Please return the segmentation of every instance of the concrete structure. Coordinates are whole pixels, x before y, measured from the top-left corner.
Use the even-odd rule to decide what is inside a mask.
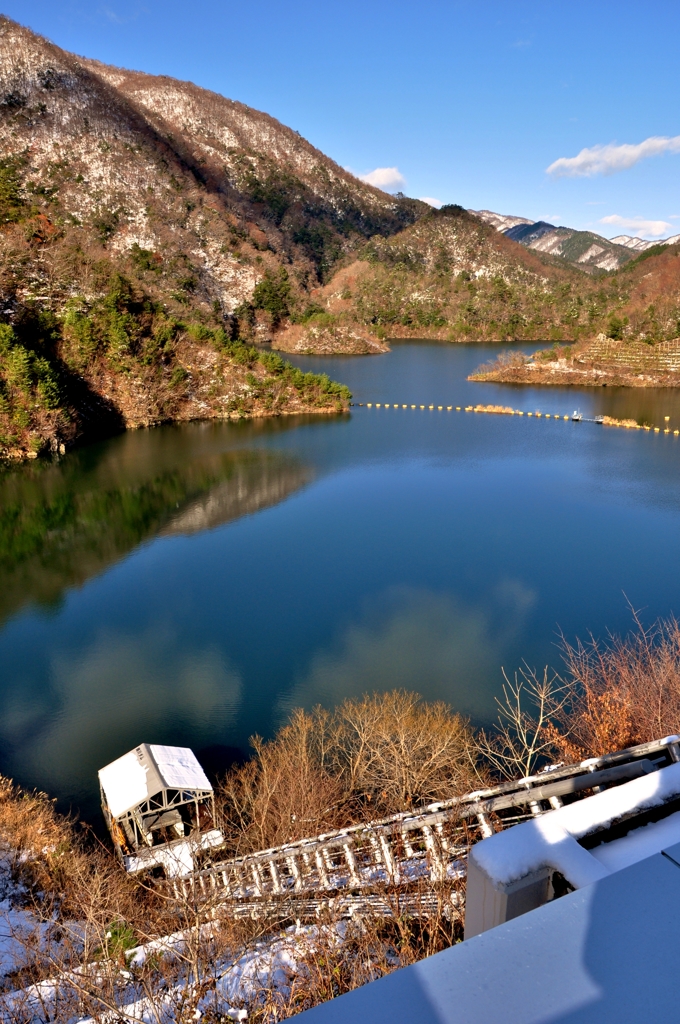
[[[638,761],[639,776],[537,816],[480,841],[469,853],[466,903],[466,942],[307,1012],[304,1024],[339,1024],[346,1021],[392,1024],[396,1018],[423,1024],[637,1024],[677,1013],[677,937],[680,920],[680,768],[677,735],[658,742],[669,749],[669,758]],[[602,773],[594,772],[593,781],[601,781]]]
[[[648,761],[649,772],[636,779],[610,788],[583,800],[566,805],[483,840],[471,849],[468,860],[465,933],[467,939],[524,913],[572,890],[586,886],[680,841],[680,762],[655,771]]]
[[[424,1024],[644,1024],[653,1020],[674,1019],[678,1011],[678,923],[680,919],[680,844],[418,963],[300,1015],[300,1024],[394,1024],[395,1020]]]

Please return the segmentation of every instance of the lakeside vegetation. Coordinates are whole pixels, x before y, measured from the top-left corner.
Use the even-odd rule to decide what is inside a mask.
[[[405,916],[369,917],[343,926],[331,911],[306,931],[280,932],[286,922],[233,918],[208,902],[166,897],[146,879],[127,876],[107,848],[59,814],[47,794],[24,792],[6,779],[0,783],[0,838],[6,851],[6,880],[25,915],[15,934],[15,968],[4,975],[0,993],[3,1019],[19,1024],[35,1019],[35,990],[26,987],[49,977],[55,983],[41,1004],[44,1021],[65,1021],[85,1013],[102,1022],[118,1010],[121,988],[131,984],[154,1013],[164,1009],[178,1023],[196,1019],[198,1005],[208,1020],[222,1020],[228,1008],[244,1009],[251,1021],[279,1020],[442,949],[460,938],[460,921],[435,912],[426,922]],[[297,711],[271,741],[254,738],[252,760],[228,772],[216,789],[229,853],[242,853],[417,806],[423,801],[448,798],[493,781],[524,776],[553,761],[575,762],[674,732],[680,716],[680,626],[675,619],[659,621],[646,631],[637,619],[630,636],[562,645],[564,668],[559,675],[525,670],[506,682],[495,729],[478,732],[450,707],[401,691],[346,700],[334,710]],[[219,972],[276,942],[291,941],[293,932],[298,936],[285,980],[273,985],[263,963],[262,982],[246,985],[243,995],[229,996],[219,988]]]
[[[141,425],[212,415],[235,418],[316,409],[343,411],[351,396],[348,388],[331,380],[326,374],[305,373],[272,352],[262,351],[219,324],[173,318],[122,275],[114,273],[102,297],[89,302],[80,296],[69,300],[59,315],[33,304],[21,305],[15,312],[13,325],[0,323],[0,456],[36,456],[44,451],[62,452],[82,435],[90,438],[122,429],[126,421]],[[192,410],[191,401],[197,391],[195,349],[210,346],[210,405]],[[148,399],[138,411],[131,390],[144,389]]]

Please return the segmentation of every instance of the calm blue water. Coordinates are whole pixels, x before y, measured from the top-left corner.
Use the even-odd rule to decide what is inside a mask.
[[[479,722],[491,719],[504,667],[559,665],[558,630],[570,638],[630,627],[627,599],[649,620],[680,610],[680,438],[541,419],[354,407],[349,415],[243,424],[197,424],[130,433],[65,457],[58,465],[26,467],[0,477],[0,771],[96,816],[96,769],[141,741],[187,744],[217,760],[247,748],[251,733],[271,734],[294,706],[333,705],[347,695],[401,686],[447,701]],[[465,376],[498,349],[420,343],[396,345],[388,356],[296,360],[303,368],[322,369],[351,386],[356,401],[438,404],[500,403],[543,412],[632,415],[680,424],[680,398],[667,392],[549,390],[473,384]]]

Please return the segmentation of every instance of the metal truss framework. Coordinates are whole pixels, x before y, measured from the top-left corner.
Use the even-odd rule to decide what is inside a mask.
[[[502,829],[601,790],[647,774],[680,760],[680,737],[672,736],[569,766],[554,766],[536,775],[393,816],[216,863],[171,884],[176,898],[209,900],[228,905],[233,916],[307,916],[331,905],[347,916],[379,902],[389,905],[388,891],[414,911],[419,905],[425,913],[437,902],[436,890],[445,882],[465,879],[467,854],[472,844]],[[460,898],[454,895],[453,904],[460,904]]]

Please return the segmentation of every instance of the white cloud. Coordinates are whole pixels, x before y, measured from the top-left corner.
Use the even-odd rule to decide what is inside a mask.
[[[638,237],[652,236],[653,237],[660,237],[671,229],[672,225],[666,221],[660,220],[649,220],[639,217],[626,218],[615,214],[601,218],[600,223],[627,229],[634,235]]]
[[[613,174],[631,167],[642,160],[668,152],[673,153],[680,152],[680,136],[671,137],[653,136],[638,144],[615,144],[599,145],[582,149],[576,157],[562,157],[553,162],[545,171],[553,177],[575,177]]]
[[[406,184],[406,180],[397,167],[379,167],[359,177],[363,181],[387,192],[396,191]]]
[[[420,201],[438,209],[442,207],[443,203],[441,200],[431,197],[420,197]]]

